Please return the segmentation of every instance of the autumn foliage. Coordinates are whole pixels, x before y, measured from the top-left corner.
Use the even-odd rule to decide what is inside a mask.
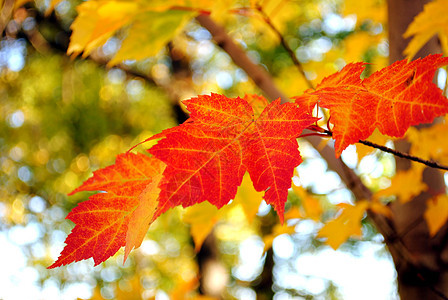
[[[448,59],[437,54],[412,62],[400,61],[375,73],[368,78],[362,79],[363,63],[349,64],[339,72],[324,79],[315,90],[307,90],[302,96],[294,97],[295,103],[280,104],[280,99],[269,103],[263,96],[247,95],[242,98],[230,98],[216,94],[198,96],[184,102],[190,114],[190,119],[178,126],[163,131],[147,140],[158,140],[157,144],[148,149],[148,154],[134,154],[130,152],[118,155],[115,165],[94,172],[93,176],[71,194],[83,191],[101,191],[75,207],[67,217],[77,225],[66,240],[66,246],[58,259],[50,268],[93,257],[96,265],[102,262],[125,246],[125,259],[133,248],[139,247],[148,228],[155,219],[170,208],[180,205],[186,207],[206,201],[220,208],[234,199],[244,174],[248,172],[256,191],[264,191],[264,200],[275,208],[282,222],[284,218],[284,209],[294,170],[302,161],[298,148],[297,140],[306,128],[320,134],[324,133],[335,139],[335,153],[338,157],[346,147],[370,136],[376,127],[383,134],[394,137],[402,137],[411,125],[430,122],[436,117],[444,115],[448,112],[448,100],[432,81],[436,69],[448,64]],[[343,205],[339,218],[327,224],[320,232],[320,236],[328,238],[330,244],[335,248],[352,234],[359,234],[359,223],[366,209],[372,209],[387,215],[387,211],[378,203],[373,204],[362,201],[355,206]],[[321,128],[316,125],[319,118],[312,115],[316,105],[321,108],[329,109],[329,128]]]

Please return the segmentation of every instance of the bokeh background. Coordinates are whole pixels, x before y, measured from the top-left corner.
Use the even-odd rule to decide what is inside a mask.
[[[0,51],[0,299],[169,299],[198,298],[220,294],[229,299],[287,299],[396,299],[394,267],[380,237],[369,223],[364,223],[362,241],[350,240],[336,252],[315,238],[321,220],[332,217],[337,203],[350,203],[353,199],[336,174],[327,170],[326,164],[310,146],[301,142],[300,147],[304,160],[294,179],[303,193],[292,190],[287,208],[292,207],[287,224],[281,227],[271,207],[263,203],[256,205],[257,216],[249,219],[241,206],[235,205],[214,220],[212,234],[207,237],[201,250],[196,247],[191,234],[192,223],[201,224],[201,212],[214,209],[209,207],[189,211],[179,208],[172,209],[152,225],[142,246],[132,253],[124,265],[122,251],[95,268],[91,259],[51,270],[46,269],[59,255],[67,235],[75,225],[64,217],[79,202],[87,199],[88,193],[66,196],[97,169],[112,164],[118,154],[154,134],[183,122],[188,117],[180,101],[199,94],[220,93],[231,97],[260,92],[243,71],[234,65],[228,55],[213,43],[210,33],[193,20],[185,29],[156,56],[140,61],[127,61],[117,67],[107,68],[106,63],[119,47],[120,36],[113,37],[86,60],[65,55],[70,36],[70,25],[76,15],[76,6],[82,1],[62,0],[47,14],[52,1],[4,1],[0,24],[3,30]],[[388,47],[385,23],[386,5],[381,1],[351,1],[319,0],[281,1],[262,1],[265,9],[299,58],[309,79],[315,83],[352,61],[369,61],[366,74],[387,65]],[[301,95],[307,85],[274,34],[262,20],[249,14],[223,13],[215,17],[254,60],[265,67],[288,96]],[[388,155],[352,147],[343,153],[343,158],[373,189],[387,186],[394,171],[393,159]],[[312,195],[325,212],[317,218],[299,218],[305,197]],[[439,82],[444,85],[446,73],[439,72]],[[242,200],[253,197],[249,186]],[[249,6],[249,1],[237,1],[240,7]]]

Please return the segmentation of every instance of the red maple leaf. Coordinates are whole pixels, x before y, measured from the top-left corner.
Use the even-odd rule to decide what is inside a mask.
[[[206,200],[220,208],[234,198],[238,187],[241,183],[244,173],[248,171],[257,191],[266,191],[264,198],[268,204],[272,204],[282,220],[284,207],[294,168],[302,162],[296,139],[307,126],[317,120],[293,103],[280,104],[280,99],[269,104],[264,97],[249,95],[244,98],[229,98],[214,93],[210,96],[201,96],[184,101],[190,113],[190,119],[180,126],[169,129],[156,136],[156,138],[164,137],[148,151],[167,165],[163,175],[157,215],[176,205],[189,206]]]
[[[317,102],[321,107],[330,109],[331,121],[334,125],[333,134],[335,141],[335,149],[337,157],[349,145],[369,137],[377,127],[385,136],[402,137],[408,128],[413,125],[432,122],[435,117],[448,113],[448,99],[443,96],[442,91],[432,82],[436,69],[448,64],[448,58],[437,55],[431,55],[408,63],[406,60],[399,61],[381,70],[376,72],[366,79],[360,77],[364,69],[364,63],[349,64],[340,71],[322,80],[315,90],[307,90],[303,95],[295,97],[296,103],[307,107],[310,112]]]
[[[123,153],[117,156],[116,164],[94,172],[93,176],[70,194],[82,191],[104,191],[90,197],[88,201],[82,202],[69,213],[66,218],[72,220],[76,225],[65,241],[66,245],[57,261],[48,268],[53,268],[92,257],[97,265],[116,253],[120,248],[126,244],[126,236],[128,231],[129,215],[139,206],[139,197],[145,189],[152,181],[152,177],[156,176],[163,170],[164,164],[160,161],[142,154]]]

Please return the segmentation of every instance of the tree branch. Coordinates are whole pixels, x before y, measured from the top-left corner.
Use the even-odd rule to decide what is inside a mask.
[[[423,159],[412,155],[389,148],[385,146],[379,145],[375,143],[365,140],[359,140],[359,143],[363,144],[367,146],[379,149],[383,151],[384,152],[390,153],[398,157],[403,158],[414,161],[420,163],[421,163],[430,167],[444,170],[448,170],[448,166],[445,166],[433,161]]]
[[[262,8],[262,6],[258,4],[257,6],[257,10],[261,15],[266,24],[272,29],[279,39],[283,47],[288,53],[294,64],[297,68],[303,77],[307,84],[309,88],[314,89],[314,85],[313,84],[307,77],[304,70],[302,65],[293,51],[286,41],[284,37],[281,33],[275,26],[272,22],[268,15],[266,14]]]

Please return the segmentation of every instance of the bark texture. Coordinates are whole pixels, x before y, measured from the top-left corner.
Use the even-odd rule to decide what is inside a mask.
[[[398,237],[404,245],[408,254],[404,256],[400,254],[393,257],[398,275],[398,288],[401,299],[411,300],[416,299],[448,299],[448,282],[447,255],[448,249],[446,243],[448,237],[446,227],[433,238],[429,236],[427,225],[423,218],[427,200],[435,195],[446,192],[442,173],[436,169],[426,168],[423,174],[423,180],[429,187],[427,192],[422,193],[406,204],[395,201],[391,206],[394,217],[393,225]],[[409,41],[401,37],[415,16],[423,10],[423,5],[431,1],[421,0],[408,1],[404,0],[388,0],[388,9],[389,39],[390,63],[400,60],[405,58],[403,52]],[[440,48],[437,38],[432,38],[417,54],[415,58],[426,56],[433,53],[440,53]],[[396,162],[397,170],[407,170],[410,166],[410,161],[397,158]],[[407,141],[402,140],[395,143],[396,149],[403,152],[408,152],[410,145]],[[395,242],[390,240],[389,244]]]

